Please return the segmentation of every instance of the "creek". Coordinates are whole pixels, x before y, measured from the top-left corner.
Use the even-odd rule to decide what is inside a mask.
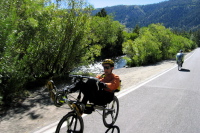
[[[81,72],[86,73],[92,73],[96,74],[104,72],[103,71],[102,65],[101,63],[103,62],[96,62],[96,63],[88,65],[89,66],[82,66],[77,68],[72,72],[77,72],[77,73]],[[124,57],[122,56],[120,57],[118,57],[114,59],[115,65],[115,69],[117,69],[122,68],[126,66],[126,60],[122,58]]]

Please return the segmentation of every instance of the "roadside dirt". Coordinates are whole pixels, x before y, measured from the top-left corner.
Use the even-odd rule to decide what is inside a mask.
[[[6,112],[6,115],[0,117],[0,125],[1,133],[33,133],[33,132],[38,130],[43,127],[60,120],[69,110],[65,105],[59,108],[54,106],[49,99],[47,91],[43,88],[42,88],[38,91],[33,93],[33,95],[28,98],[24,101],[20,107],[16,108],[14,108]],[[135,86],[161,73],[167,70],[175,65],[175,60],[166,60],[153,65],[144,66],[140,67],[124,68],[114,70],[113,73],[119,75],[122,81],[122,90],[126,89],[132,86]]]

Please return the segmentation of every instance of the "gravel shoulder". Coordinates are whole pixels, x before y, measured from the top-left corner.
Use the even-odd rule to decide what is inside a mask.
[[[53,105],[50,100],[46,91],[46,90],[42,89],[41,90],[36,92],[30,97],[25,100],[20,107],[11,109],[12,110],[7,111],[6,115],[0,117],[0,128],[2,133],[32,133],[43,127],[60,120],[69,110],[67,106],[68,105],[64,106],[58,108]],[[122,81],[122,90],[127,89],[132,86],[136,86],[141,83],[169,69],[175,65],[175,60],[166,60],[153,65],[144,66],[138,67],[126,68],[116,69],[112,72],[118,75],[119,75]]]

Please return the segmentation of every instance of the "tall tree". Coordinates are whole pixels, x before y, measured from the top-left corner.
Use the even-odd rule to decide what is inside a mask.
[[[48,3],[44,0],[20,0],[22,1],[9,0],[8,2],[4,1],[4,3],[7,3],[9,8],[4,8],[3,12],[1,12],[2,19],[0,22],[3,26],[0,32],[4,35],[0,38],[0,42],[4,42],[2,47],[0,46],[1,53],[0,68],[0,84],[2,88],[0,91],[0,95],[3,95],[3,101],[9,103],[16,94],[22,94],[23,88],[25,87],[26,83],[53,73],[57,75],[62,75],[66,74],[75,67],[91,58],[92,54],[87,53],[97,52],[87,44],[89,44],[88,36],[90,31],[90,18],[91,8],[85,6],[84,2],[79,0],[69,0],[65,1],[68,5],[67,9],[58,8],[55,4]],[[1,7],[3,7],[3,3],[1,0]]]
[[[122,31],[123,33],[124,26],[122,25],[118,22],[113,20],[112,16],[103,17],[95,16],[92,18],[91,29],[91,35],[90,33],[91,41],[91,45],[98,45],[101,50],[101,56],[96,59],[102,59],[114,56],[121,55],[122,53],[121,49],[117,49],[117,48],[122,47],[122,41],[123,36]]]
[[[104,7],[103,9],[99,10],[101,11],[97,13],[96,16],[102,17],[106,17],[107,15],[107,13]]]
[[[195,39],[196,44],[200,47],[200,29],[198,30],[194,33]]]

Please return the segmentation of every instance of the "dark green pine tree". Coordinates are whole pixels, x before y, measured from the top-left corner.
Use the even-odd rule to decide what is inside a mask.
[[[196,30],[195,37],[196,44],[198,45],[199,48],[200,46],[200,28],[197,32]]]
[[[101,17],[106,17],[107,15],[107,13],[105,9],[103,9],[105,8],[101,9],[102,10],[95,15]]]
[[[134,33],[135,33],[139,34],[140,26],[138,24],[134,27],[133,32]]]

